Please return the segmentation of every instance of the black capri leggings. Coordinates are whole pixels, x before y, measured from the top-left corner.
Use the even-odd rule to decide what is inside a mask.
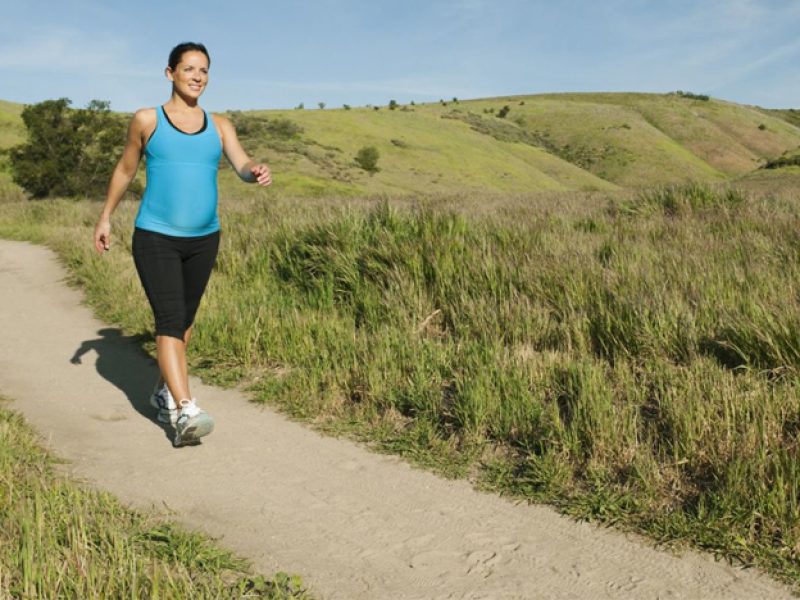
[[[155,317],[155,336],[164,335],[182,339],[186,331],[192,324],[215,262],[219,246],[220,232],[197,237],[175,237],[136,228],[133,235],[132,251],[136,268]]]

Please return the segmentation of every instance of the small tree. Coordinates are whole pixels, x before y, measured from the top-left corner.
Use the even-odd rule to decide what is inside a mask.
[[[304,103],[302,102],[295,107],[296,110],[304,110]]]
[[[318,102],[318,106],[320,110],[322,110],[324,109],[326,105],[325,102]]]
[[[69,108],[71,102],[67,97],[26,106],[21,115],[28,133],[28,141],[10,149],[9,154],[13,179],[34,198],[53,196],[103,196],[121,148],[124,144],[126,128],[124,122],[110,111],[108,101],[92,100],[85,109],[74,110]],[[134,182],[129,188],[133,193],[141,193],[141,186]]]
[[[397,104],[396,100],[393,99],[389,101],[388,108],[391,110],[395,110],[398,106],[398,102]]]
[[[505,118],[508,114],[511,108],[507,105],[505,105],[498,111],[496,116],[500,118]]]
[[[380,154],[377,148],[373,146],[363,146],[357,153],[355,157],[355,162],[364,170],[371,173],[377,172],[380,170],[377,165]]]
[[[343,104],[343,109],[346,110],[351,110],[351,106],[348,104]]]

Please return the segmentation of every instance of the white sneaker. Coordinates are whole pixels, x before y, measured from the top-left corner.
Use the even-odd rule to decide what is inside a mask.
[[[182,400],[180,409],[176,424],[176,434],[173,444],[176,447],[187,445],[193,445],[199,443],[200,438],[210,434],[213,430],[214,426],[214,422],[209,414],[197,406],[195,399],[189,400]]]
[[[153,407],[157,409],[157,420],[162,423],[169,423],[174,426],[177,422],[178,416],[177,406],[166,384],[159,388],[157,384],[150,398],[150,402]]]

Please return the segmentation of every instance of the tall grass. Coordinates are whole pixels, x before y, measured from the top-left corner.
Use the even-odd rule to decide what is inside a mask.
[[[478,485],[550,503],[575,516],[616,523],[647,533],[664,542],[686,541],[798,582],[800,537],[798,514],[798,438],[800,430],[800,304],[798,300],[800,225],[797,198],[778,199],[698,186],[683,186],[612,198],[576,194],[504,198],[478,196],[410,201],[303,201],[268,197],[225,203],[222,254],[200,315],[191,353],[194,367],[217,382],[249,381],[257,397],[335,433],[345,431],[451,475],[472,477]],[[150,317],[124,247],[101,259],[90,254],[89,239],[96,206],[60,201],[41,205],[7,204],[0,210],[0,234],[43,238],[59,251],[102,315],[136,334],[150,331]],[[126,207],[116,225],[122,247],[130,237],[132,207]]]

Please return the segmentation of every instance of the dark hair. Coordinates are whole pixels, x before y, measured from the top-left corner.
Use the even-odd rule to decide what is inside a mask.
[[[201,43],[185,42],[174,47],[170,53],[168,61],[168,65],[173,71],[181,60],[184,53],[191,51],[198,51],[203,53],[208,60],[210,67],[211,60],[208,52],[205,46]]]

